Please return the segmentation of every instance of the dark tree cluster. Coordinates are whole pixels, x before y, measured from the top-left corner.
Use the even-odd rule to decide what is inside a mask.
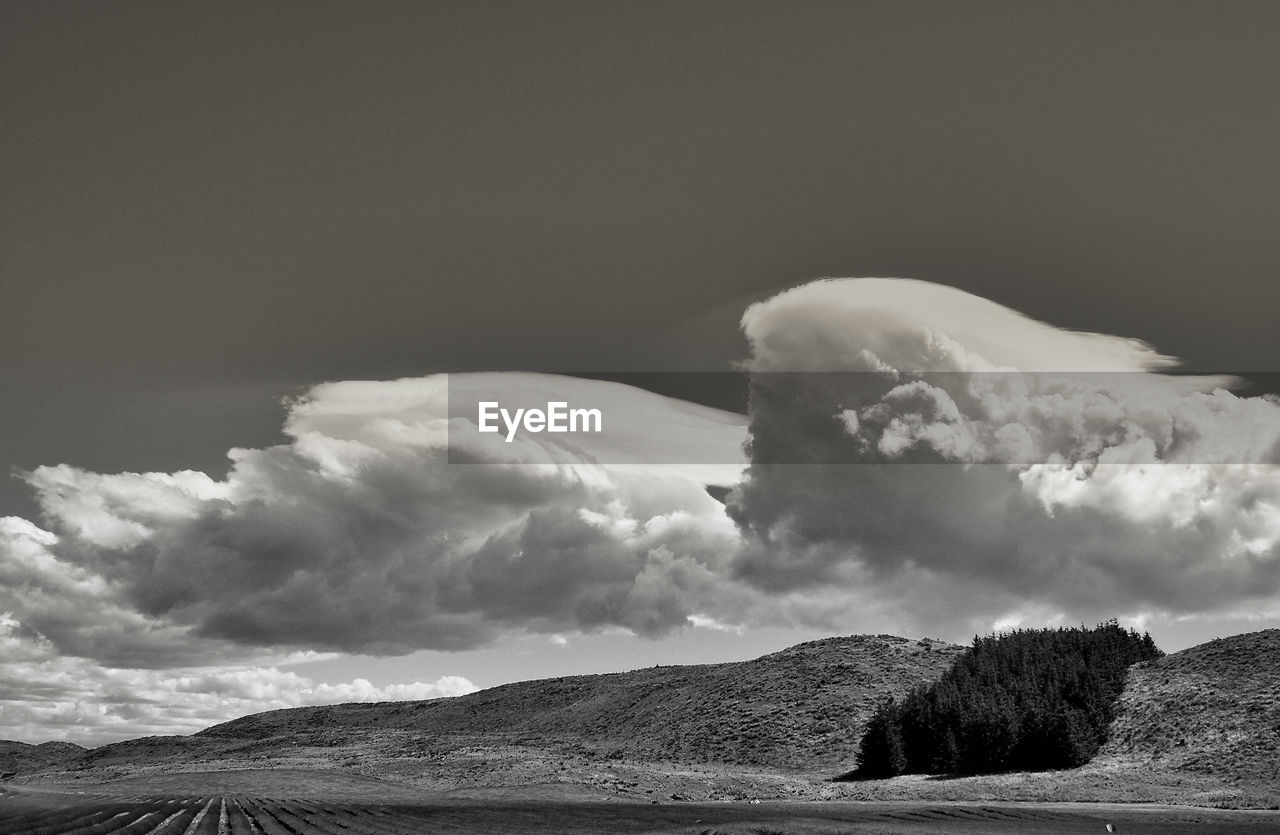
[[[1015,770],[1035,771],[1081,766],[1094,756],[1105,740],[1129,665],[1163,656],[1149,635],[1122,629],[1114,619],[1095,627],[1024,630],[974,639],[971,650],[961,656],[939,682],[911,691],[900,704],[889,698],[872,717],[862,739],[859,767],[849,777],[871,779],[907,773],[986,773]]]

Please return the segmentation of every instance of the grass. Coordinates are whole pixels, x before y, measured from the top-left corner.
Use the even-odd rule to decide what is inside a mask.
[[[862,723],[879,697],[941,674],[961,648],[885,636],[829,639],[738,664],[654,668],[607,676],[584,676],[514,684],[454,699],[286,710],[246,717],[191,737],[147,738],[95,750],[56,773],[20,777],[1,788],[0,809],[12,809],[14,796],[41,786],[59,792],[166,792],[172,795],[312,797],[341,801],[382,797],[387,803],[447,795],[457,801],[546,803],[603,801],[646,804],[678,794],[688,802],[734,804],[757,799],[838,803],[1173,803],[1215,808],[1280,809],[1280,777],[1274,751],[1280,748],[1280,630],[1209,643],[1132,669],[1111,740],[1091,765],[1072,771],[940,779],[917,776],[844,785],[827,781],[851,765]]]

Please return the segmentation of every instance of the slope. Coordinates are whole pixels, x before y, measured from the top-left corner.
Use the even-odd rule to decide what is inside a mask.
[[[1216,640],[1131,668],[1108,742],[1098,758],[1100,763],[1141,764],[1156,768],[1222,776],[1231,779],[1280,783],[1280,630],[1274,629]]]
[[[413,731],[435,736],[497,739],[546,745],[572,745],[598,753],[641,760],[751,764],[799,770],[820,770],[845,765],[855,754],[861,729],[877,701],[887,695],[899,696],[916,684],[937,678],[963,649],[937,640],[914,641],[890,636],[854,636],[809,642],[750,661],[708,665],[658,667],[614,674],[566,677],[508,684],[460,697],[408,703],[358,704],[288,709],[249,716],[201,731],[197,737],[233,740],[286,738],[304,745],[335,743],[348,738],[352,729]]]
[[[0,774],[19,773],[35,771],[76,759],[84,754],[86,749],[72,743],[58,741],[41,743],[36,745],[10,740],[0,740]]]

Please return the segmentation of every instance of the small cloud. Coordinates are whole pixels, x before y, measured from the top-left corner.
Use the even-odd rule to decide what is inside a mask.
[[[702,614],[695,613],[690,615],[686,618],[692,627],[716,631],[729,632],[740,635],[745,631],[741,625],[732,625],[724,623],[713,618]]]
[[[348,682],[322,682],[276,666],[227,665],[167,669],[124,669],[103,666],[87,659],[60,655],[53,645],[22,627],[11,615],[0,617],[0,738],[39,742],[51,739],[65,739],[87,745],[97,745],[128,738],[159,734],[185,734],[243,715],[282,708],[332,703],[416,700],[462,695],[478,690],[474,684],[461,676],[448,675],[429,681],[374,685],[360,677]]]
[[[1014,630],[1024,623],[1024,617],[1015,614],[1011,614],[998,619],[992,624],[991,629],[992,633],[1001,633]]]

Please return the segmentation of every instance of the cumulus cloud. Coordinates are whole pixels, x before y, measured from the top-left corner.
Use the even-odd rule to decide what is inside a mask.
[[[11,518],[0,537],[0,570],[13,575],[0,601],[64,653],[116,664],[171,665],[175,659],[130,652],[130,640],[147,638],[170,653],[217,653],[228,644],[383,653],[475,647],[514,632],[560,633],[618,627],[651,636],[689,627],[692,613],[737,620],[759,601],[750,586],[725,581],[738,530],[703,485],[705,475],[734,479],[741,468],[745,418],[610,383],[544,375],[486,374],[320,385],[290,405],[284,429],[291,442],[266,449],[233,449],[231,473],[221,482],[196,472],[98,474],[68,465],[39,467],[24,476],[38,496],[48,530]],[[603,407],[612,431],[602,436],[525,434],[512,443],[476,433],[474,403],[487,396],[509,403],[534,395]],[[44,589],[47,599],[24,599],[16,591],[25,584]],[[689,468],[690,444],[715,451]],[[601,465],[611,455],[630,464]]]
[[[188,627],[139,611],[106,575],[96,560],[101,551],[72,537],[68,556],[61,555],[62,539],[22,518],[0,517],[0,611],[63,652],[122,666],[166,667],[178,664],[211,663],[237,651],[226,642],[193,637]]]
[[[319,682],[279,666],[250,666],[238,665],[161,670],[106,667],[85,659],[64,655],[49,641],[7,613],[0,613],[0,738],[39,741],[62,739],[89,746],[145,735],[187,733],[249,713],[312,704],[412,700],[461,695],[477,690],[468,679],[446,675],[435,681],[376,686],[364,679],[338,683]]]
[[[902,620],[927,628],[1037,616],[1044,619],[1219,612],[1275,601],[1280,582],[1280,400],[1234,395],[1230,378],[1161,374],[1173,361],[1140,342],[1097,334],[1064,331],[951,288],[900,279],[818,281],[752,306],[742,320],[752,348],[751,469],[731,498],[731,512],[748,536],[736,568],[760,587],[779,590],[856,582],[870,595],[900,603]]]

